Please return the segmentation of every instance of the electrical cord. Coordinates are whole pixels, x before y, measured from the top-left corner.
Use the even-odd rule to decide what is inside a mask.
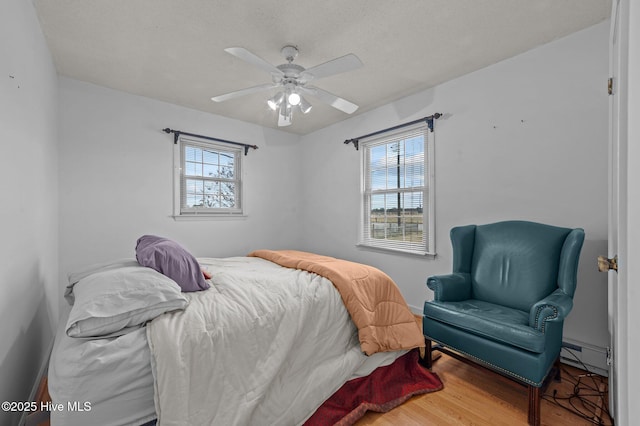
[[[573,386],[572,392],[565,396],[558,396],[558,389],[553,389],[552,395],[544,394],[542,398],[564,409],[569,411],[593,424],[602,426],[614,424],[608,408],[607,399],[608,387],[605,381],[598,375],[589,371],[585,364],[576,356],[570,348],[563,348],[576,360],[587,373],[575,376],[567,369],[561,366],[562,378],[568,380]]]

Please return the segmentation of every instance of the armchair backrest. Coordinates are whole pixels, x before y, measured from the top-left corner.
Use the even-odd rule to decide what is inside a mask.
[[[584,230],[558,227],[538,223],[522,221],[509,221],[477,226],[473,225],[452,228],[451,237],[454,253],[453,272],[470,273],[473,298],[529,312],[531,306],[560,287],[571,298],[575,292],[578,261],[584,237]]]

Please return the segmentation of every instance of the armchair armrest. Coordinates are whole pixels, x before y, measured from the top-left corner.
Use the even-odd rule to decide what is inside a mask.
[[[471,294],[471,283],[470,274],[466,273],[452,273],[452,274],[432,276],[428,278],[427,283],[428,288],[434,291],[434,300],[439,301],[462,301],[470,298]]]
[[[573,299],[569,296],[561,289],[558,289],[545,298],[534,304],[531,308],[529,318],[529,325],[539,331],[545,332],[545,323],[548,321],[562,321],[569,313],[573,306]]]

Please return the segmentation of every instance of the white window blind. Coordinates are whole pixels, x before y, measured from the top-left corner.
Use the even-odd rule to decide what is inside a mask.
[[[434,198],[431,188],[433,179],[433,147],[429,140],[430,132],[426,122],[421,124],[382,134],[370,139],[360,141],[362,148],[362,211],[361,232],[359,245],[423,255],[435,253],[433,234]]]
[[[176,147],[175,159],[176,165],[176,185],[175,214],[181,216],[210,215],[233,215],[242,214],[241,148],[229,144],[198,141],[181,136]]]

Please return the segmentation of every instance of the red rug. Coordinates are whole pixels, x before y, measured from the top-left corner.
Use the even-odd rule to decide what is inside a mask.
[[[387,366],[380,367],[368,376],[351,380],[346,383],[316,410],[314,414],[305,422],[305,426],[352,425],[363,416],[367,411],[386,412],[403,403],[413,396],[436,391],[442,389],[443,385],[438,376],[418,364],[419,350],[414,349]]]

